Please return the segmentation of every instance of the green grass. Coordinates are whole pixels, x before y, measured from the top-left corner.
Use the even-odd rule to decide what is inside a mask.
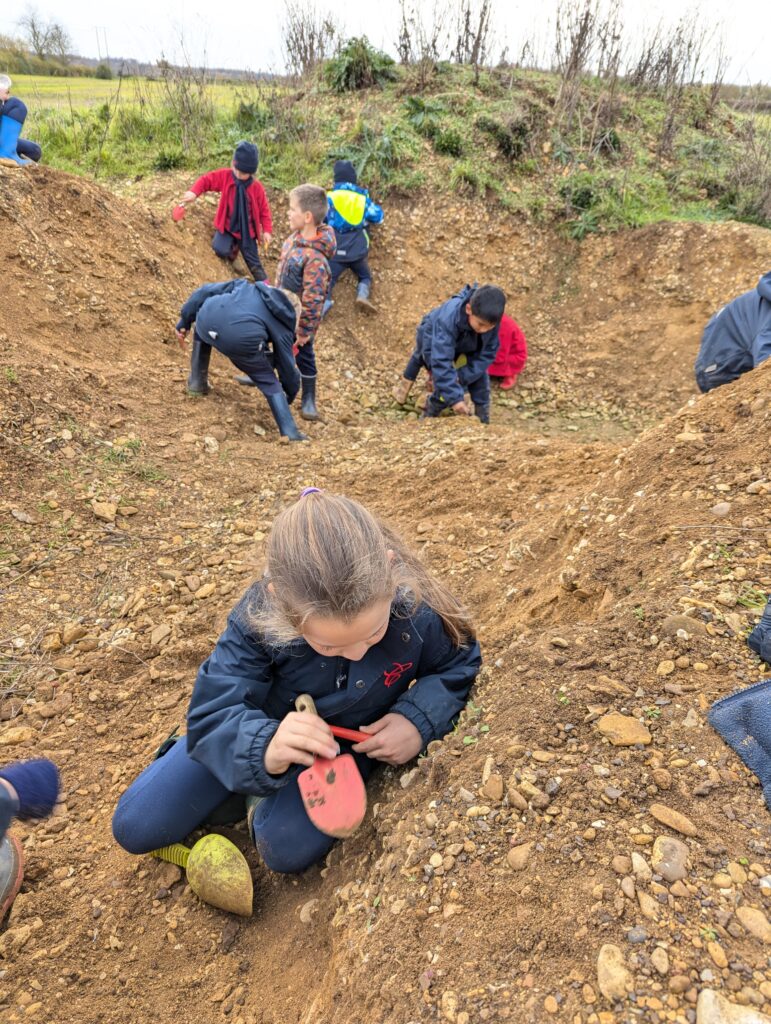
[[[394,68],[395,81],[340,96],[326,85],[323,72],[299,88],[283,81],[212,83],[201,89],[193,82],[172,84],[128,77],[124,81],[15,75],[14,88],[31,109],[25,134],[41,143],[47,163],[75,173],[118,178],[181,169],[193,175],[228,162],[239,139],[252,137],[261,147],[260,178],[269,185],[285,190],[306,179],[328,185],[334,159],[350,158],[377,199],[421,189],[494,199],[507,211],[538,221],[561,224],[572,238],[665,220],[716,220],[734,218],[762,224],[770,222],[771,159],[747,174],[747,143],[742,134],[750,122],[771,147],[771,117],[763,114],[754,119],[722,106],[707,115],[706,92],[693,88],[683,106],[673,153],[664,160],[657,147],[668,109],[661,97],[636,95],[622,83],[618,87],[619,106],[614,120],[595,133],[592,116],[605,85],[593,79],[583,83],[578,117],[569,131],[560,125],[555,106],[559,79],[542,71],[483,70],[476,85],[471,68],[442,64],[426,92],[415,95],[409,70]]]

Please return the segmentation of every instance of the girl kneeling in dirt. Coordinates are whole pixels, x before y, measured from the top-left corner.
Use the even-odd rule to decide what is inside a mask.
[[[430,742],[445,735],[464,706],[482,658],[469,615],[439,580],[434,579],[399,537],[355,501],[311,489],[277,517],[268,541],[265,577],[251,586],[233,612],[211,656],[201,665],[188,712],[188,735],[147,768],[121,797],[113,821],[113,835],[126,850],[137,855],[183,839],[235,793],[259,799],[247,801],[251,835],[267,867],[280,872],[299,873],[323,857],[335,841],[312,824],[305,811],[296,778],[303,767],[313,765],[314,756],[335,757],[339,749],[328,724],[358,728],[370,737],[351,748],[365,781],[377,760],[400,766],[418,755]],[[311,694],[319,715],[293,711],[300,694]]]

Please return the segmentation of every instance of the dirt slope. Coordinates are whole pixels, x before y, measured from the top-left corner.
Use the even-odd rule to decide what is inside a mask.
[[[47,170],[29,174],[0,170],[3,279],[11,284],[0,317],[6,357],[0,377],[0,739],[3,759],[45,751],[62,764],[65,804],[50,822],[17,827],[28,858],[27,880],[0,940],[0,1008],[9,1020],[151,1022],[193,1012],[200,1021],[266,1024],[435,1021],[693,1021],[697,991],[707,985],[771,1013],[771,971],[764,946],[741,925],[738,908],[768,905],[769,819],[755,781],[704,722],[713,699],[760,676],[742,638],[771,579],[769,367],[709,396],[692,399],[691,367],[703,321],[720,303],[750,286],[771,259],[770,233],[740,225],[663,225],[575,246],[477,206],[392,208],[374,251],[380,317],[358,316],[345,278],[319,343],[326,424],[312,425],[313,445],[281,446],[262,402],[217,361],[208,400],[186,397],[184,358],[171,341],[169,325],[190,289],[223,273],[208,248],[210,211],[202,204],[178,228],[161,216],[178,184],[161,178],[137,201]],[[211,647],[228,610],[259,565],[263,539],[277,510],[311,482],[359,497],[400,527],[475,608],[487,658],[473,703],[457,730],[412,772],[382,772],[362,831],[299,880],[269,876],[255,863],[256,917],[241,923],[198,903],[174,869],[117,850],[108,827],[116,799],[183,715],[197,666]],[[392,406],[385,396],[408,351],[416,318],[467,278],[501,282],[528,334],[533,356],[520,390],[496,401],[492,428],[446,420],[426,424]],[[694,826],[683,880],[671,882],[649,871],[655,837],[678,835],[649,814],[656,802],[687,815]],[[634,982],[633,998],[613,1005],[598,990],[595,961],[604,942],[619,946]],[[651,735],[645,746],[611,747],[596,723],[611,709],[639,722]],[[528,844],[526,865],[512,871],[508,850]]]

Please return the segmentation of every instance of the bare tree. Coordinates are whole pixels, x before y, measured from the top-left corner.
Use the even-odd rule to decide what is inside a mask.
[[[478,79],[479,69],[487,58],[490,39],[491,19],[493,5],[492,0],[460,0],[456,15],[456,36],[452,56],[457,63],[473,65]]]
[[[64,26],[57,22],[45,21],[35,8],[28,7],[19,22],[21,28],[31,49],[38,58],[45,59],[53,57],[65,60],[72,49],[72,42]]]
[[[568,131],[572,126],[580,96],[581,82],[591,63],[596,42],[597,0],[560,0],[556,16],[554,62],[561,78],[556,104],[557,117]]]
[[[332,12],[320,12],[313,3],[303,2],[303,0],[286,0],[284,8],[284,21],[282,34],[287,66],[293,74],[305,78],[318,64],[332,56],[340,37],[340,29]]]
[[[429,12],[424,13],[418,0],[400,0],[400,26],[396,47],[401,63],[416,69],[414,87],[421,91],[426,88],[435,73],[438,62],[450,55],[449,40],[450,38],[448,0],[435,0]]]

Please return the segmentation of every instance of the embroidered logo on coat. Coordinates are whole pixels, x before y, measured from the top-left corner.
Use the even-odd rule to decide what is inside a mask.
[[[405,672],[413,668],[413,662],[403,663],[396,662],[390,670],[386,671],[384,678],[384,683],[385,687],[389,688],[399,681]]]

